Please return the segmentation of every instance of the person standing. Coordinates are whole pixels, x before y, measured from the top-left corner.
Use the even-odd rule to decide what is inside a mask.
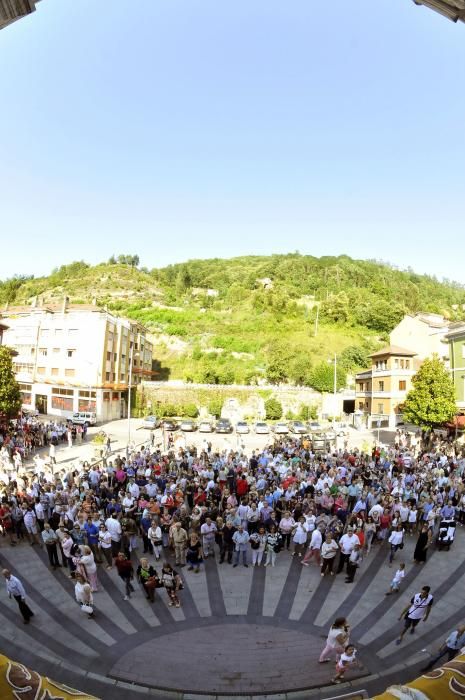
[[[57,567],[61,567],[58,558],[58,552],[57,548],[58,540],[57,536],[54,530],[52,530],[49,524],[45,522],[44,529],[41,534],[44,543],[46,547],[47,552],[49,559],[50,565],[55,571]]]
[[[121,524],[117,518],[117,515],[114,511],[111,516],[107,519],[105,523],[107,529],[110,533],[112,542],[111,544],[113,557],[116,557],[118,554],[120,549],[122,534],[122,529]]]
[[[98,545],[107,565],[107,570],[110,570],[112,567],[112,540],[111,535],[103,522],[99,528],[99,545]]]
[[[179,521],[174,524],[171,532],[171,536],[173,543],[175,551],[175,555],[176,565],[179,565],[180,567],[184,567],[186,563],[186,552],[188,540],[188,536],[186,530],[182,526],[181,522]]]
[[[353,528],[349,527],[347,530],[347,533],[342,536],[339,541],[340,553],[337,571],[337,574],[341,573],[344,567],[344,565],[349,559],[350,555],[357,544],[360,544],[360,540],[354,533]]]
[[[309,566],[309,561],[313,556],[318,566],[320,563],[320,552],[322,545],[322,536],[321,532],[319,528],[315,528],[312,533],[310,543],[307,552],[302,560],[301,564],[305,566]]]
[[[431,659],[425,667],[421,669],[423,673],[431,670],[442,657],[447,654],[447,660],[450,661],[457,655],[463,646],[465,646],[465,625],[460,625],[450,633],[435,655]]]
[[[24,514],[24,525],[26,529],[28,539],[31,545],[38,544],[42,547],[44,547],[38,537],[38,532],[37,517],[35,512],[31,506],[27,506],[27,508]]]
[[[430,592],[430,586],[424,586],[419,593],[416,594],[412,597],[409,605],[405,607],[398,620],[405,619],[405,626],[396,642],[397,646],[401,643],[404,636],[409,628],[412,635],[416,627],[422,618],[425,623],[429,616],[433,602],[433,596]]]
[[[356,544],[354,548],[350,554],[347,563],[347,576],[345,580],[346,583],[352,583],[354,580],[355,574],[362,561],[362,553],[360,544]]]
[[[249,536],[241,524],[233,535],[233,539],[235,546],[234,561],[233,568],[237,567],[238,565],[241,553],[242,553],[243,564],[246,568],[248,567],[247,560],[247,552],[248,548]]]
[[[207,517],[205,523],[203,523],[200,530],[202,537],[202,546],[205,560],[211,554],[212,557],[214,557],[214,551],[215,537],[217,530],[216,524],[212,522],[211,518]]]
[[[182,587],[182,582],[179,575],[167,561],[163,565],[161,572],[161,581],[167,592],[169,600],[168,605],[179,608],[181,604],[178,596],[178,592]]]
[[[333,567],[334,561],[337,553],[339,549],[338,543],[334,540],[331,533],[328,533],[325,538],[325,542],[321,545],[321,577],[324,577],[328,571],[331,576],[334,576]]]
[[[432,538],[431,531],[426,523],[422,525],[421,530],[416,545],[414,553],[414,559],[415,563],[425,563],[427,556],[427,550],[431,542]]]
[[[402,524],[399,523],[396,527],[391,533],[388,540],[390,547],[389,566],[391,566],[397,550],[403,548],[404,530]]]
[[[265,566],[272,565],[274,568],[276,560],[276,555],[280,550],[281,536],[274,525],[271,525],[270,530],[267,536],[266,549],[266,557]]]
[[[115,560],[115,565],[117,569],[118,574],[123,581],[125,585],[125,592],[124,601],[130,600],[131,594],[135,590],[131,582],[134,576],[134,571],[133,566],[131,562],[126,556],[123,552],[119,552]]]
[[[26,595],[25,590],[21,582],[17,577],[13,576],[8,569],[3,569],[2,574],[6,580],[6,587],[10,600],[13,596],[18,604],[21,613],[23,617],[23,624],[29,624],[31,618],[34,614],[26,603]]]

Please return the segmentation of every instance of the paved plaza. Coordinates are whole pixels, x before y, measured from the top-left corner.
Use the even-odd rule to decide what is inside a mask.
[[[129,601],[123,601],[123,586],[115,571],[99,567],[98,576],[103,590],[95,594],[96,620],[88,619],[79,609],[74,598],[74,585],[64,570],[50,571],[45,551],[24,544],[12,549],[4,539],[0,551],[0,565],[10,567],[25,585],[35,617],[29,626],[21,625],[15,601],[9,601],[5,593],[0,594],[0,636],[3,648],[11,657],[61,681],[104,698],[135,698],[149,696],[178,699],[199,692],[212,699],[216,694],[241,696],[278,694],[278,698],[334,697],[340,688],[323,689],[333,673],[333,664],[317,663],[329,627],[336,617],[345,614],[352,627],[351,637],[356,644],[364,667],[346,679],[351,683],[340,687],[379,690],[392,680],[413,677],[427,657],[453,626],[465,616],[463,597],[465,570],[465,542],[461,530],[450,552],[432,550],[425,566],[411,564],[415,537],[408,538],[402,557],[407,564],[407,574],[401,594],[384,597],[393,571],[387,564],[388,547],[376,547],[364,561],[353,584],[346,584],[343,575],[322,579],[316,565],[305,568],[287,552],[279,553],[276,568],[236,568],[209,558],[199,574],[182,569],[185,588],[180,593],[182,608],[169,607],[165,590],[158,590],[154,604],[150,604],[139,587]],[[409,596],[423,585],[431,585],[436,600],[430,619],[398,647],[394,642],[401,626],[397,619]],[[159,568],[152,556],[149,561]],[[315,689],[304,694],[302,689]]]

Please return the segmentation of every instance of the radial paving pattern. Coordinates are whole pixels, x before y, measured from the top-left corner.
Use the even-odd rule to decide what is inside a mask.
[[[96,620],[90,620],[82,614],[74,600],[74,587],[63,571],[50,572],[46,552],[25,544],[13,549],[2,543],[0,554],[1,565],[10,567],[24,582],[35,616],[30,626],[23,626],[15,602],[0,594],[0,646],[12,657],[46,674],[104,698],[134,698],[150,695],[165,697],[181,698],[183,693],[259,695],[288,692],[287,698],[298,697],[297,690],[328,685],[334,666],[317,662],[328,628],[336,616],[346,615],[352,627],[352,639],[357,645],[364,668],[350,677],[354,687],[369,687],[378,674],[387,678],[393,670],[414,675],[429,651],[439,643],[446,632],[465,617],[465,544],[461,530],[450,553],[431,550],[428,562],[423,567],[410,564],[415,538],[409,538],[401,555],[407,564],[407,577],[401,594],[384,597],[394,570],[387,566],[388,547],[376,548],[365,560],[354,584],[346,584],[343,575],[322,579],[315,564],[306,569],[286,552],[278,554],[276,568],[238,568],[209,559],[200,575],[182,569],[185,586],[180,609],[169,607],[165,590],[157,591],[155,604],[148,603],[139,587],[129,602],[123,600],[123,586],[115,571],[108,572],[99,566],[99,579],[103,590],[95,594]],[[401,625],[397,618],[412,593],[428,583],[436,598],[429,622],[420,625],[413,637],[408,634],[400,648],[394,644]]]

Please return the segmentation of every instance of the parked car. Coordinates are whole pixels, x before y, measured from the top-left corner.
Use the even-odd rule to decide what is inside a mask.
[[[143,422],[142,427],[148,429],[154,429],[159,427],[160,425],[160,421],[157,417],[153,415],[149,415],[143,419]]]
[[[269,434],[270,430],[268,424],[265,422],[257,422],[254,429],[256,434]]]
[[[233,427],[229,419],[219,419],[216,424],[215,429],[216,433],[229,433],[233,432]]]
[[[241,434],[248,434],[250,431],[248,423],[244,421],[239,421],[236,425],[236,433]]]
[[[213,424],[209,421],[201,421],[198,426],[198,432],[205,433],[212,433],[214,429],[214,428]]]
[[[192,432],[196,430],[197,429],[197,425],[194,420],[186,419],[180,422],[179,426],[180,430],[187,432]]]
[[[307,424],[309,432],[317,432],[322,430],[322,428],[321,424],[317,421],[311,421],[307,423]]]
[[[308,432],[306,427],[303,422],[299,421],[291,421],[288,426],[289,427],[289,431],[295,434],[304,434]]]
[[[336,433],[334,429],[331,428],[325,431],[325,433],[326,439],[332,441],[336,440],[337,433]]]
[[[176,431],[179,427],[177,422],[175,420],[171,419],[164,419],[163,422],[164,429],[168,431]]]
[[[287,434],[289,433],[289,429],[286,423],[285,423],[279,422],[281,423],[276,423],[272,428],[272,429],[275,434]]]
[[[78,412],[73,414],[71,421],[74,425],[79,425],[93,426],[97,424],[96,416],[96,412]]]

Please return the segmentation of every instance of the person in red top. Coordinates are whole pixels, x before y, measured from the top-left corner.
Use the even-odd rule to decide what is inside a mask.
[[[130,594],[135,590],[131,582],[134,576],[134,571],[133,566],[130,560],[128,560],[126,556],[123,552],[119,552],[115,560],[115,565],[117,569],[118,574],[125,584],[125,589],[126,595],[124,596],[124,600],[128,600],[131,596]]]
[[[238,479],[236,486],[236,493],[238,498],[240,498],[246,495],[249,489],[249,486],[246,478],[243,474],[240,479]]]
[[[391,525],[392,519],[388,509],[385,508],[383,513],[380,517],[380,526],[378,534],[378,539],[384,540]]]
[[[16,542],[11,515],[10,508],[7,504],[0,504],[0,524],[4,533],[9,535],[10,541],[10,545],[15,546]]]

